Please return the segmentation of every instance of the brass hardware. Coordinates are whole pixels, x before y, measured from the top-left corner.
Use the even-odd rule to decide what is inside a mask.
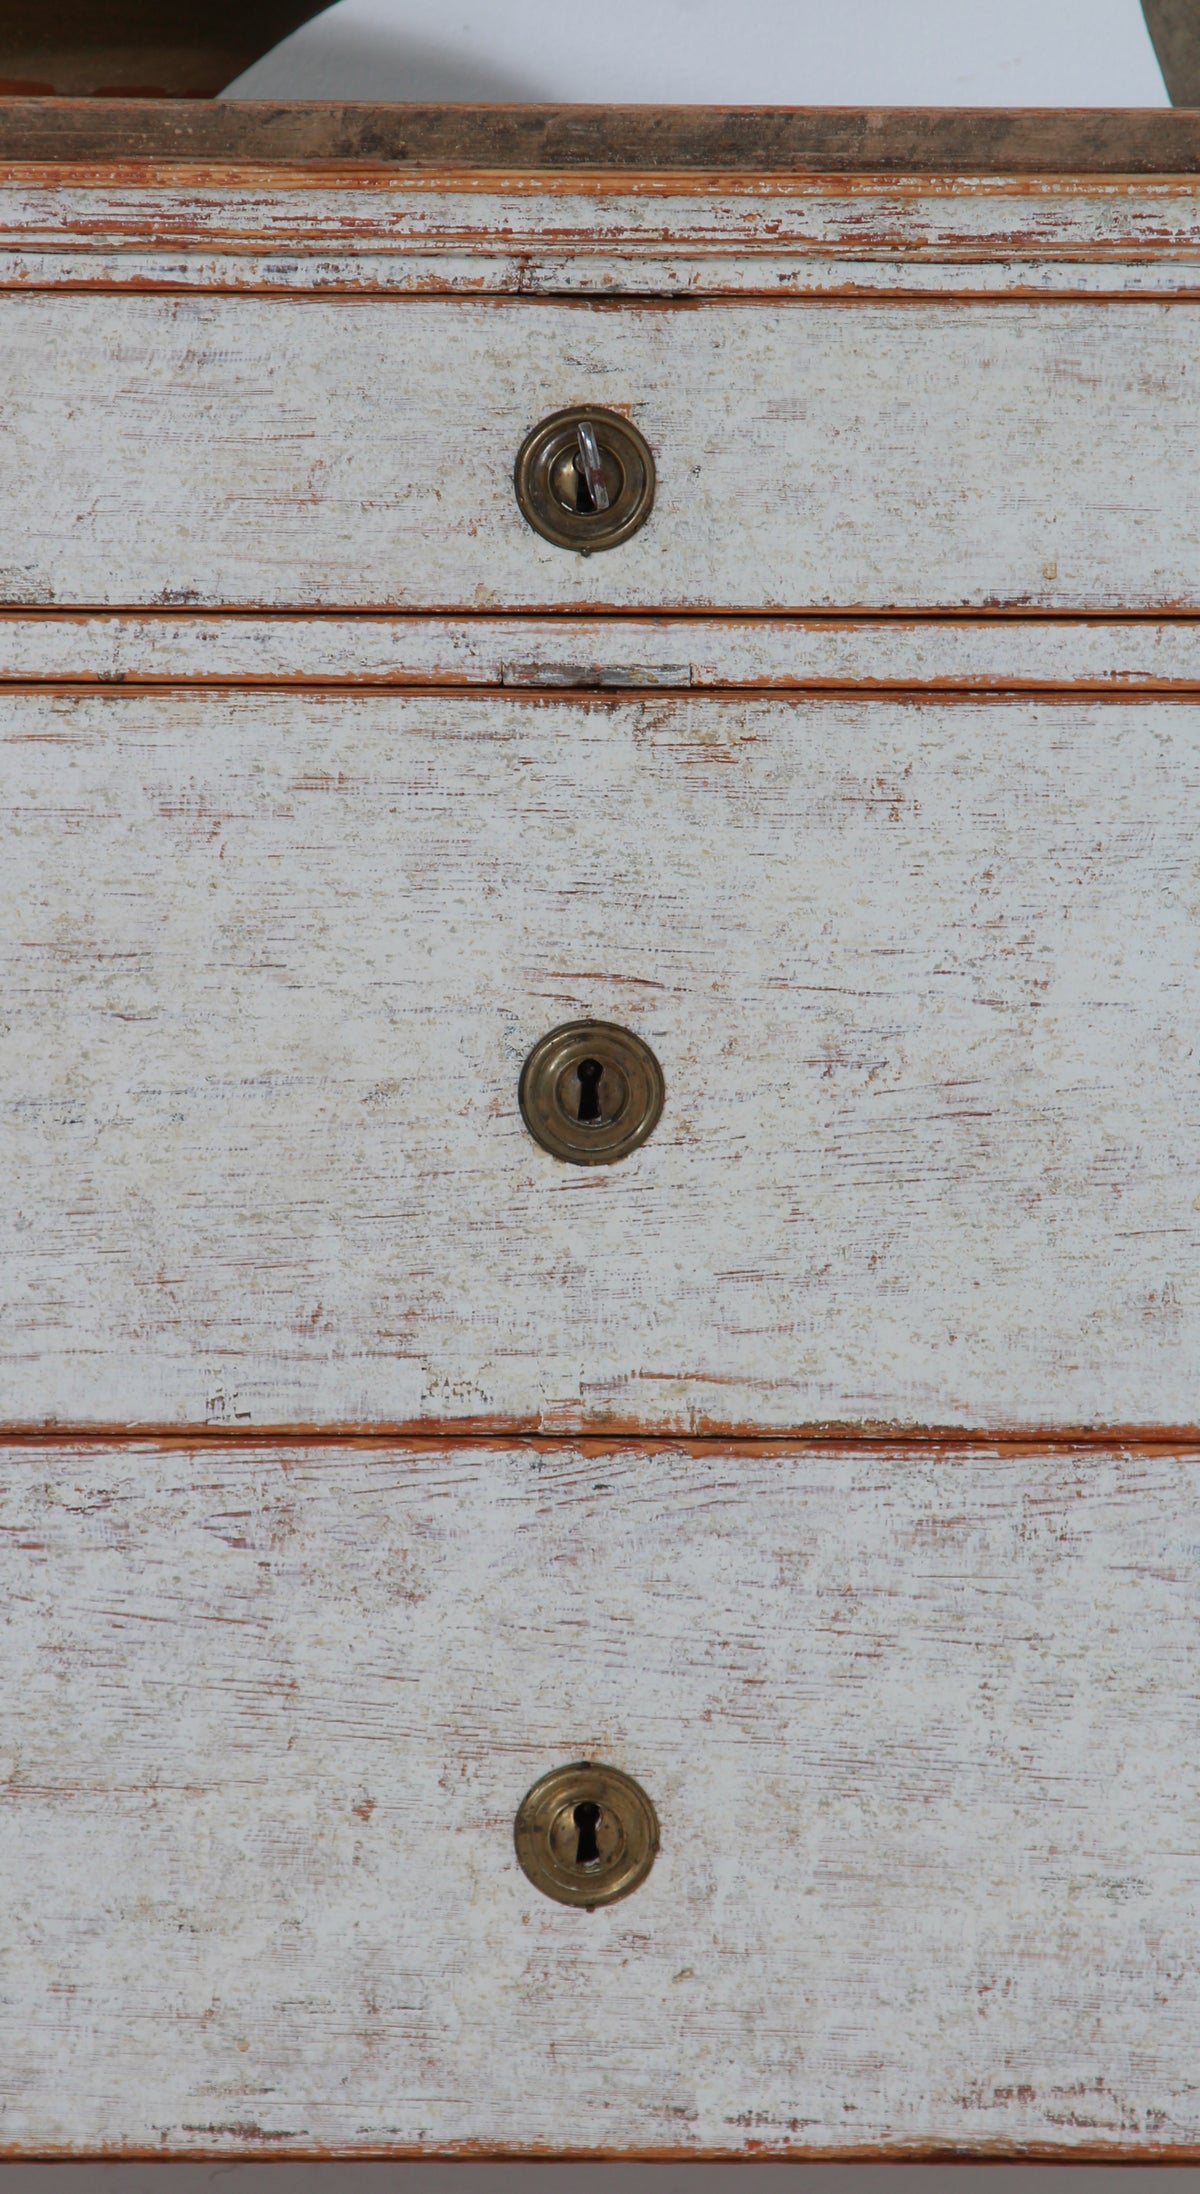
[[[518,454],[514,478],[519,507],[531,526],[553,544],[587,554],[615,547],[635,533],[651,514],[655,490],[655,465],[648,443],[632,423],[615,413],[593,407],[573,407],[554,414],[531,431]]]
[[[518,1860],[533,1885],[559,1902],[591,1910],[629,1895],[647,1877],[659,1849],[659,1825],[654,1806],[641,1786],[621,1770],[591,1762],[581,1762],[546,1773],[526,1794],[515,1818],[514,1837]]]
[[[528,1131],[541,1146],[559,1159],[578,1165],[612,1164],[626,1157],[648,1139],[661,1115],[665,1092],[662,1071],[651,1049],[630,1030],[603,1021],[577,1021],[557,1028],[539,1040],[525,1062],[519,1085],[519,1103]]]

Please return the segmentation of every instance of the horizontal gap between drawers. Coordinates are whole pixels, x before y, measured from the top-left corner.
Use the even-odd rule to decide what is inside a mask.
[[[917,1429],[870,1425],[808,1426],[789,1431],[715,1426],[702,1432],[648,1431],[631,1422],[585,1427],[567,1422],[553,1430],[521,1420],[450,1419],[389,1424],[255,1424],[245,1421],[202,1425],[142,1424],[0,1424],[0,1446],[36,1450],[64,1447],[101,1448],[117,1446],[224,1448],[271,1446],[303,1450],[327,1447],[441,1449],[448,1446],[505,1447],[517,1445],[548,1453],[567,1446],[587,1452],[634,1446],[648,1453],[787,1453],[872,1448],[923,1455],[985,1449],[1008,1455],[1121,1451],[1150,1454],[1194,1451],[1200,1464],[1200,1425],[1163,1427],[1128,1426],[1035,1428],[1018,1431],[944,1427]]]
[[[1010,287],[945,289],[840,286],[816,289],[788,289],[780,286],[712,288],[684,295],[658,290],[561,290],[538,286],[518,288],[514,284],[440,285],[435,281],[401,289],[366,279],[356,283],[349,277],[320,285],[296,286],[250,279],[244,282],[157,280],[131,272],[129,279],[0,280],[0,295],[21,297],[212,298],[295,304],[392,305],[416,304],[545,306],[556,309],[696,310],[735,307],[928,308],[1075,306],[1110,310],[1123,307],[1200,304],[1200,282],[1144,289],[1078,289],[1014,284]],[[660,257],[710,262],[724,255],[665,245]],[[231,247],[219,241],[183,239],[177,251],[204,254]],[[59,245],[24,242],[19,248],[33,255],[65,248]],[[971,266],[980,262],[968,259],[920,260],[922,265]],[[270,253],[275,259],[298,254],[285,238]],[[827,255],[798,251],[792,255],[800,267]],[[113,246],[136,258],[139,246]],[[338,257],[336,246],[321,256]]]
[[[287,679],[275,674],[259,677],[120,679],[47,677],[0,680],[0,691],[12,694],[50,693],[69,697],[114,698],[252,692],[323,695],[392,692],[416,698],[504,701],[547,705],[567,701],[605,705],[706,699],[724,701],[768,699],[781,703],[844,700],[896,700],[1002,704],[1016,698],[1117,704],[1138,698],[1189,703],[1200,699],[1200,683],[1133,682],[1116,684],[999,681],[993,684],[907,681],[895,684],[862,680],[842,683],[706,685],[559,683],[516,685],[485,681],[409,681],[395,678]]]

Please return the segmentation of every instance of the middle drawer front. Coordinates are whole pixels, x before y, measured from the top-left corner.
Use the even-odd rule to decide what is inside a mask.
[[[560,1424],[795,1426],[842,1419],[962,1424],[1187,1423],[1200,1347],[1200,1076],[1200,895],[1193,820],[1200,791],[1200,712],[1186,701],[531,697],[209,692],[10,693],[3,702],[6,842],[2,904],[3,1413],[9,1422],[516,1420]],[[548,1156],[525,1131],[516,1096],[523,1059],[539,1036],[581,1015],[619,1022],[651,1044],[666,1077],[666,1107],[653,1137],[622,1164],[583,1170]]]
[[[16,603],[500,608],[506,606],[1184,608],[1200,607],[1200,511],[1187,488],[1200,462],[1200,320],[1196,303],[817,303],[606,306],[535,302],[12,295],[0,297],[0,520],[5,544],[0,599]],[[513,491],[513,464],[526,435],[549,413],[582,404],[624,413],[649,441],[659,487],[651,520],[625,545],[592,559],[547,543],[522,520]]]

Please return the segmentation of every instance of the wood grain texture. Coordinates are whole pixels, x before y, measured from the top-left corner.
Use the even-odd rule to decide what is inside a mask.
[[[0,2134],[9,2153],[569,2150],[795,2155],[920,2151],[1194,2156],[1200,2147],[1195,2047],[1200,2001],[1195,1550],[1200,1533],[1200,1452],[1072,1454],[618,1448],[586,1448],[12,1449],[0,1474],[4,1587]],[[544,1769],[589,1754],[630,1769],[653,1795],[664,1833],[655,1871],[630,1902],[588,1915],[543,1900],[516,1867],[510,1824],[524,1789]]]
[[[464,617],[250,614],[9,612],[0,611],[0,679],[7,683],[429,685],[469,688],[870,689],[969,691],[1195,692],[1200,689],[1200,619],[874,618],[559,617],[475,615]]]
[[[1138,301],[1122,307],[924,306],[620,306],[445,302],[9,295],[3,302],[5,357],[0,423],[1,597],[9,603],[461,607],[985,607],[1146,609],[1200,606],[1200,516],[1183,486],[1200,454],[1200,380],[1195,306]],[[518,512],[510,478],[516,449],[540,416],[592,397],[632,415],[654,448],[660,481],[653,517],[638,537],[602,558],[573,557],[534,536]]]
[[[362,168],[438,164],[485,170],[631,169],[650,174],[690,169],[758,173],[779,171],[1001,174],[1195,173],[1200,170],[1200,116],[1161,109],[844,108],[386,103],[21,98],[0,100],[0,151],[8,160],[59,165],[75,162],[327,163]]]
[[[1189,702],[260,693],[10,694],[4,699],[3,1036],[3,1416],[10,1422],[440,1422],[498,1416],[547,1426],[876,1423],[988,1426],[1187,1424],[1196,1417],[1200,964],[1194,807],[1200,792],[1198,708]],[[662,1059],[668,1107],[652,1142],[623,1166],[582,1174],[547,1157],[525,1135],[515,1101],[520,1065],[537,1036],[582,1014],[631,1024]]]
[[[638,176],[616,171],[515,174],[258,168],[30,168],[0,162],[0,282],[2,286],[598,295],[888,294],[1069,296],[1196,293],[1200,255],[1200,200],[1196,178],[894,178],[812,175]]]
[[[838,259],[795,249],[777,254],[728,251],[641,251],[627,259],[599,249],[570,252],[555,244],[529,253],[495,242],[461,250],[305,251],[253,247],[231,251],[174,247],[0,247],[0,291],[257,294],[265,296],[543,296],[549,298],[781,298],[871,299],[884,295],[895,301],[1021,298],[1031,303],[1051,297],[1078,302],[1117,302],[1140,296],[1200,301],[1200,270],[1195,263],[1174,261],[1165,254],[1145,260],[967,260],[955,265],[911,261],[897,268],[861,258]]]

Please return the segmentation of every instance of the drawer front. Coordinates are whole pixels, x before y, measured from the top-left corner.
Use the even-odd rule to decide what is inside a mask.
[[[101,2145],[223,2152],[498,2148],[819,2154],[885,2147],[1189,2152],[1200,2146],[1194,2043],[1200,2015],[1200,1797],[1194,1747],[1200,1454],[550,1448],[236,1450],[188,1447],[8,1450],[2,1476],[5,1651],[3,1796],[5,2145],[9,2154]],[[589,1913],[549,1900],[517,1868],[511,1825],[533,1779],[584,1756],[632,1772],[657,1807],[662,1849],[629,1900]]]
[[[1124,608],[1200,607],[1200,516],[1186,488],[1200,460],[1200,360],[1195,302],[744,304],[571,305],[567,302],[9,295],[0,300],[0,509],[6,546],[0,598],[18,603],[625,607],[1016,606]],[[654,450],[659,490],[650,523],[624,546],[592,559],[547,544],[522,521],[512,490],[513,463],[525,435],[544,415],[580,403],[627,412]]]
[[[1193,817],[1200,792],[1200,721],[1194,701],[551,696],[169,692],[9,693],[3,706],[7,857],[2,870],[4,1389],[7,1422],[485,1423],[686,1428],[892,1422],[979,1428],[1191,1423],[1199,1346],[1200,888]],[[653,1047],[666,1079],[666,1107],[652,1139],[621,1164],[581,1169],[547,1155],[524,1130],[516,1096],[523,1058],[541,1035],[582,1015],[624,1023]]]

